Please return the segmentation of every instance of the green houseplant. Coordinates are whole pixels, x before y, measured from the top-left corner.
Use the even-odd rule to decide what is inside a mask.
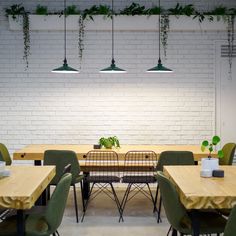
[[[213,136],[211,142],[207,141],[209,140],[204,140],[201,145],[201,149],[203,152],[207,149],[209,151],[208,158],[210,159],[212,157],[211,153],[212,155],[213,147],[216,146],[220,141],[220,137],[218,136]],[[225,157],[224,156],[224,154],[222,150],[218,150],[218,153],[217,154],[219,158]]]
[[[111,137],[107,137],[109,138],[101,137],[99,140],[99,145],[100,143],[101,147],[106,147],[104,148],[111,149],[114,145],[114,147],[119,148],[120,146],[119,139],[115,136]]]

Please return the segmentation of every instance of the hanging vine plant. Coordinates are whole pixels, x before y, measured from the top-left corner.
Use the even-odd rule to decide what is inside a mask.
[[[30,54],[30,41],[29,22],[29,17],[28,12],[25,11],[24,7],[20,4],[15,4],[5,10],[6,14],[6,16],[11,15],[14,20],[19,20],[18,16],[22,15],[23,19],[23,26],[22,24],[23,32],[24,51],[24,53],[23,58],[26,63],[26,69],[28,68],[29,64],[28,58]]]
[[[26,64],[26,68],[28,68],[29,64],[28,58],[30,54],[30,40],[29,23],[29,16],[27,12],[24,12],[23,17],[23,32],[24,48],[24,54],[23,59],[25,60]]]
[[[161,42],[163,47],[165,59],[167,55],[168,36],[169,30],[169,15],[165,14],[163,15],[161,15],[161,23],[160,21],[161,25]]]
[[[234,25],[235,15],[229,15],[227,18],[228,27],[227,25],[228,36],[228,53],[229,69],[229,75],[231,79],[232,77],[232,63],[234,48]]]
[[[79,23],[79,31],[78,46],[79,55],[80,63],[80,70],[81,68],[82,60],[83,56],[84,44],[84,38],[85,32],[84,28],[85,30],[84,20],[82,15],[80,15],[78,23]]]

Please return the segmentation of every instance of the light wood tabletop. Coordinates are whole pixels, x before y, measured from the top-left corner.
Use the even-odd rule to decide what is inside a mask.
[[[215,178],[217,177],[206,178],[200,177],[201,166],[164,166],[164,172],[166,176],[170,178],[175,185],[178,192],[180,196],[180,200],[186,209],[213,209],[232,208],[236,203],[236,166],[220,166],[220,169],[224,170],[225,174],[225,178]]]
[[[55,175],[55,166],[7,166],[6,169],[10,170],[11,173],[9,177],[0,177],[0,207],[6,208],[21,209],[21,210],[30,209],[51,181]]]
[[[14,152],[13,157],[14,160],[43,160],[43,155],[46,150],[70,150],[75,151],[79,160],[83,160],[85,154],[93,149],[93,145],[75,145],[63,144],[59,145],[41,144],[33,144],[27,146],[20,150]],[[120,160],[124,159],[125,154],[129,151],[136,150],[150,150],[154,151],[158,155],[164,151],[193,151],[195,161],[199,161],[203,157],[207,157],[207,152],[203,153],[201,150],[200,145],[121,145],[121,148],[111,149],[118,154]],[[212,156],[217,156],[214,152]],[[111,150],[109,149],[99,149],[102,150]]]

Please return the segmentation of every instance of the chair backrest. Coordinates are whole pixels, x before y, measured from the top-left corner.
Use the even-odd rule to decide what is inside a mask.
[[[226,225],[224,232],[224,236],[235,236],[236,234],[236,204],[233,209],[232,209]]]
[[[69,164],[71,164],[71,169],[70,173],[72,174],[72,183],[74,183],[80,172],[80,168],[78,160],[75,152],[74,151],[66,150],[46,150],[44,154],[44,165],[55,165],[56,167],[56,174],[52,181],[51,180],[51,184],[57,184],[59,181],[64,172],[65,167]]]
[[[5,161],[6,163],[6,165],[11,165],[12,163],[12,162],[9,152],[7,148],[4,144],[0,143],[0,161]]]
[[[118,156],[116,152],[112,151],[109,151],[94,150],[90,151],[84,156],[85,160],[85,173],[87,167],[89,170],[90,176],[119,176],[119,167]]]
[[[194,161],[193,153],[189,151],[165,151],[160,154],[157,166],[157,170],[162,171],[163,171],[163,166],[166,165],[193,165],[195,164]]]
[[[232,165],[234,157],[234,156],[236,145],[235,143],[228,143],[224,145],[222,149],[223,153],[224,153],[224,157],[223,158],[219,158],[219,164],[222,165]]]
[[[188,215],[186,210],[179,200],[179,196],[175,188],[168,178],[164,176],[163,172],[159,171],[158,170],[156,177],[159,185],[165,211],[167,218],[169,222],[173,228],[179,231],[182,227],[191,227],[191,220]]]
[[[129,176],[154,176],[155,172],[156,174],[156,170],[155,168],[157,164],[157,156],[155,152],[154,151],[144,150],[142,151],[130,151],[125,154],[124,166],[124,174],[122,175]]]
[[[45,218],[49,226],[50,233],[55,233],[55,232],[60,225],[62,220],[67,200],[72,179],[72,174],[70,173],[65,173],[59,181],[51,197],[47,206],[45,214]]]

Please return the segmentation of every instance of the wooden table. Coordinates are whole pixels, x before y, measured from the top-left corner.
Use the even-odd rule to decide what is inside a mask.
[[[10,177],[0,177],[0,208],[11,208],[17,210],[17,235],[24,235],[24,210],[30,209],[35,203],[35,202],[46,188],[51,181],[55,175],[55,166],[7,166],[11,173]]]
[[[236,203],[236,166],[220,166],[220,169],[223,169],[225,173],[225,178],[204,178],[200,177],[200,166],[165,166],[164,171],[165,175],[170,178],[170,179],[175,185],[180,197],[180,200],[186,209],[190,210],[193,212],[193,217],[196,217],[196,212],[191,210],[201,209],[222,209],[226,208],[231,209]],[[195,218],[193,219],[194,223],[193,227],[194,229],[194,235],[199,235],[199,225]]]
[[[42,159],[43,161],[43,155],[46,150],[71,150],[77,153],[78,160],[83,160],[88,151],[93,150],[93,145],[69,145],[65,144],[59,145],[33,144],[27,146],[24,148],[13,153],[13,160],[34,160],[35,164],[39,164]],[[128,151],[137,150],[151,150],[155,152],[159,156],[160,153],[164,151],[189,151],[193,152],[195,161],[199,161],[203,157],[207,156],[207,152],[203,153],[201,150],[200,145],[196,146],[197,145],[121,145],[121,148],[113,149],[112,150],[118,153],[119,160],[123,160],[125,155]],[[217,155],[213,152],[213,156]],[[99,149],[102,150],[108,150],[106,149]]]

